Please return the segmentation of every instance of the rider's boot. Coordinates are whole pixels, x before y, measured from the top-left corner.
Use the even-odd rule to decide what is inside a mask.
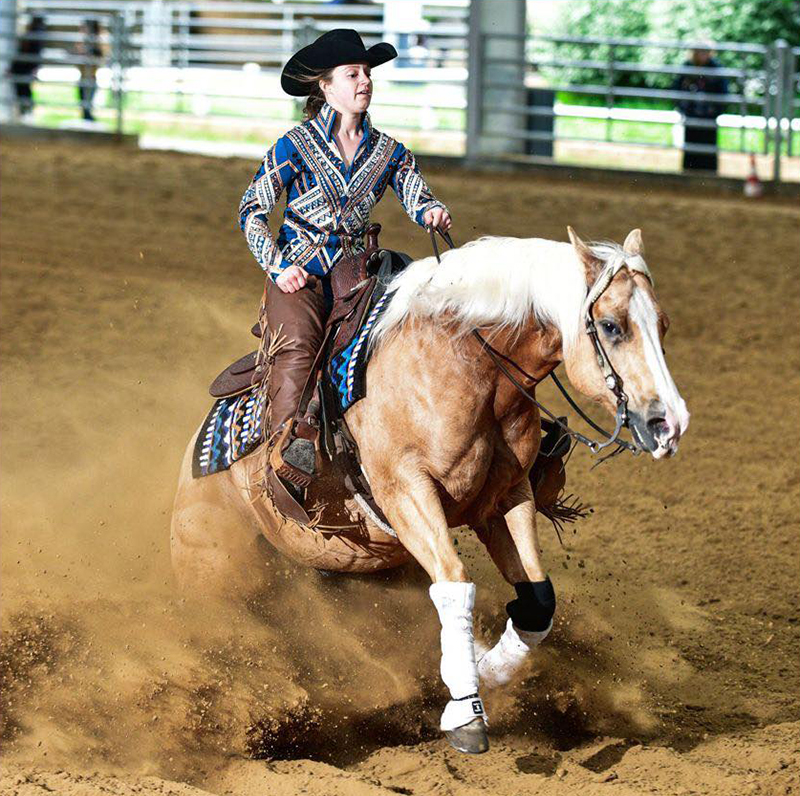
[[[304,507],[306,490],[316,475],[316,446],[314,440],[292,435],[292,425],[287,422],[270,454],[267,472],[267,477],[272,486],[272,496],[276,506],[282,515],[307,526],[311,520]]]
[[[316,463],[316,449],[313,441],[300,438],[297,438],[292,441],[283,454],[283,463],[291,466],[295,471],[299,471],[311,478],[315,477]]]
[[[278,477],[287,484],[295,488],[289,490],[293,497],[301,490],[309,487],[317,474],[317,457],[316,446],[318,421],[313,414],[307,413],[303,418],[294,422],[288,421],[277,440],[270,457],[270,465]]]

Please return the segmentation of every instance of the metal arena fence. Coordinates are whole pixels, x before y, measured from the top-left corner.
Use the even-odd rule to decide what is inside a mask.
[[[781,164],[786,156],[800,156],[800,49],[780,40],[771,45],[628,39],[537,36],[472,32],[470,43],[469,140],[473,146],[473,156],[480,157],[486,138],[500,140],[507,151],[551,157],[555,140],[649,147],[665,147],[665,128],[683,151],[708,154],[718,152],[718,145],[675,140],[684,125],[734,133],[725,137],[725,148],[743,153],[772,154],[772,179],[781,180]],[[681,90],[676,85],[683,76],[725,79],[728,88],[723,94]],[[713,47],[723,64],[710,67],[691,66],[683,62],[688,50]],[[707,118],[688,118],[676,108],[686,101],[711,107]],[[569,116],[580,120],[580,125],[556,125],[553,120]],[[560,96],[571,98],[572,105],[557,101]],[[566,49],[571,56],[559,55]]]
[[[222,2],[190,0],[21,0],[0,4],[2,66],[18,65],[7,77],[10,84],[32,86],[36,109],[26,122],[46,126],[68,126],[81,116],[77,90],[94,92],[94,114],[103,128],[146,135],[191,136],[224,143],[227,137],[259,147],[300,115],[300,104],[282,94],[279,85],[280,68],[292,53],[332,27],[357,27],[368,46],[383,39],[393,42],[400,57],[375,72],[376,98],[370,111],[378,125],[412,136],[416,150],[469,156],[473,161],[489,156],[514,160],[565,159],[564,148],[579,146],[588,163],[606,153],[623,152],[613,165],[625,167],[626,152],[641,151],[645,169],[650,156],[662,151],[715,152],[718,146],[680,140],[686,120],[678,108],[684,100],[707,102],[720,110],[717,118],[691,119],[692,126],[717,129],[719,150],[767,156],[774,181],[794,177],[800,152],[800,49],[779,41],[769,46],[744,43],[713,43],[723,66],[714,70],[682,64],[688,49],[709,46],[705,42],[563,37],[484,33],[470,24],[467,0],[447,0],[418,4],[416,17],[402,16],[412,4],[335,5],[311,2]],[[686,74],[727,79],[726,94],[678,91],[675,80]],[[44,30],[24,34],[24,22],[37,15],[43,18]],[[89,52],[83,22],[94,19],[99,27]],[[35,42],[34,53],[23,52],[25,39]]]
[[[376,72],[377,96],[372,113],[396,128],[463,131],[466,73],[466,8],[463,2],[448,0],[423,7],[424,15],[416,27],[397,20],[381,5],[330,5],[318,3],[185,2],[181,0],[126,2],[119,0],[27,0],[17,5],[27,18],[40,15],[46,19],[46,31],[33,35],[42,45],[41,55],[16,57],[36,63],[36,75],[11,77],[17,82],[36,82],[40,89],[38,107],[47,111],[76,112],[76,87],[96,83],[102,92],[98,104],[116,131],[142,132],[149,127],[186,124],[190,117],[221,129],[253,126],[254,120],[284,124],[300,116],[300,104],[282,94],[279,84],[279,70],[292,53],[332,27],[357,27],[367,46],[387,39],[397,47],[400,57]],[[82,42],[81,24],[87,17],[99,21],[102,56],[90,57],[76,51]],[[88,66],[97,73],[87,82],[79,72]],[[64,89],[47,94],[46,87]]]

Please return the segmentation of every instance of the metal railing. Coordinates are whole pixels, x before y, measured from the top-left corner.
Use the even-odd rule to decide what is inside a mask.
[[[55,118],[77,112],[77,105],[68,91],[99,86],[101,115],[117,130],[139,131],[156,118],[161,125],[186,123],[188,117],[215,128],[237,126],[248,129],[273,120],[279,123],[299,118],[299,103],[281,92],[278,81],[281,67],[292,53],[333,27],[357,26],[367,47],[383,39],[394,42],[399,57],[373,75],[378,86],[373,113],[389,120],[390,126],[419,130],[448,126],[457,133],[463,128],[467,55],[464,1],[448,0],[427,4],[426,13],[431,17],[415,28],[391,29],[382,5],[333,5],[309,2],[216,2],[192,0],[19,0],[18,8],[25,16],[42,15],[46,22],[46,31],[33,37],[43,46],[40,54],[15,56],[18,63],[28,61],[36,71],[10,77],[14,83],[37,83],[37,108]],[[74,51],[81,42],[80,23],[87,18],[98,20],[103,57],[87,59]],[[87,79],[76,70],[97,72]]]
[[[279,82],[280,67],[293,52],[333,26],[357,26],[368,46],[382,39],[394,42],[400,57],[375,71],[376,93],[372,111],[378,125],[415,131],[423,136],[419,151],[445,151],[478,159],[488,155],[561,158],[569,145],[591,144],[598,152],[626,146],[657,154],[659,149],[709,155],[719,149],[715,144],[678,141],[686,121],[678,106],[689,99],[719,108],[720,113],[690,120],[694,129],[721,130],[719,150],[769,154],[772,179],[785,179],[784,160],[800,151],[800,49],[779,41],[770,46],[742,43],[716,43],[723,65],[712,70],[681,63],[685,51],[704,42],[486,34],[467,27],[467,0],[441,0],[427,4],[416,26],[396,25],[383,5],[330,5],[317,2],[221,2],[214,0],[16,0],[21,20],[37,13],[45,17],[46,29],[34,36],[42,50],[35,55],[15,54],[14,61],[31,66],[7,77],[16,86],[33,86],[37,109],[33,124],[60,125],[79,115],[78,90],[97,91],[96,112],[104,126],[118,132],[163,132],[213,137],[235,134],[261,141],[300,116],[300,103],[281,93]],[[686,75],[722,78],[729,82],[726,93],[682,91],[675,81]],[[88,18],[99,22],[101,55],[91,56],[79,52],[86,39],[79,26]],[[3,24],[0,45],[7,63],[9,52],[18,42]],[[0,21],[13,4],[0,2]]]
[[[723,150],[772,154],[772,178],[780,181],[782,160],[797,153],[800,51],[779,40],[770,46],[736,43],[716,43],[712,46],[726,62],[715,66],[691,66],[678,60],[689,49],[708,49],[708,42],[652,41],[639,39],[529,36],[521,34],[473,34],[471,46],[468,135],[468,154],[474,159],[501,151],[518,158],[520,154],[552,156],[554,142],[590,142],[596,145],[675,148],[674,140],[684,127],[729,132],[738,130],[738,136],[725,135],[724,145],[685,141],[677,147],[688,153],[711,155]],[[685,77],[727,81],[726,90],[685,90],[679,83]],[[505,56],[502,51],[517,52],[524,45],[523,59]],[[580,53],[571,57],[560,54],[564,44]],[[692,116],[691,106],[706,105],[702,113]],[[583,120],[583,124],[565,124],[566,117]],[[623,59],[624,51],[636,53],[636,60]],[[601,134],[587,135],[598,130],[597,120],[603,122]],[[493,116],[503,119],[503,124],[492,124]],[[605,58],[594,55],[602,48]]]

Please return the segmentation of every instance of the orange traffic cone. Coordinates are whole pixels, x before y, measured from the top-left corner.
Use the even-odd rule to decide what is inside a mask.
[[[755,156],[751,152],[750,157],[750,172],[744,183],[744,195],[749,198],[756,198],[762,196],[763,192],[763,185],[757,174]]]

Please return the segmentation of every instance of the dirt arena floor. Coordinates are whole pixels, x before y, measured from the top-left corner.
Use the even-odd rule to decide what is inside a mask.
[[[568,222],[586,238],[622,240],[632,227],[641,227],[660,299],[673,320],[666,347],[673,374],[693,415],[678,457],[667,462],[622,457],[596,471],[583,451],[570,462],[569,487],[596,509],[561,545],[547,528],[542,537],[560,603],[554,631],[520,684],[486,699],[493,747],[475,759],[451,751],[435,729],[445,696],[438,677],[438,625],[418,569],[369,580],[321,577],[274,555],[268,592],[245,608],[197,603],[173,592],[167,544],[171,504],[183,447],[210,405],[205,386],[221,367],[253,347],[248,332],[259,301],[263,280],[236,226],[236,207],[256,163],[97,147],[2,143],[0,247],[2,468],[2,702],[0,794],[38,796],[45,790],[69,796],[427,794],[446,796],[541,794],[714,794],[800,794],[800,595],[798,523],[800,418],[800,208],[797,203],[760,201],[509,175],[428,171],[429,182],[452,209],[459,241],[490,233],[565,239]],[[467,532],[456,532],[479,589],[477,633],[494,639],[503,624],[509,592]],[[426,255],[426,237],[409,223],[390,193],[377,216],[388,228],[384,244]]]

